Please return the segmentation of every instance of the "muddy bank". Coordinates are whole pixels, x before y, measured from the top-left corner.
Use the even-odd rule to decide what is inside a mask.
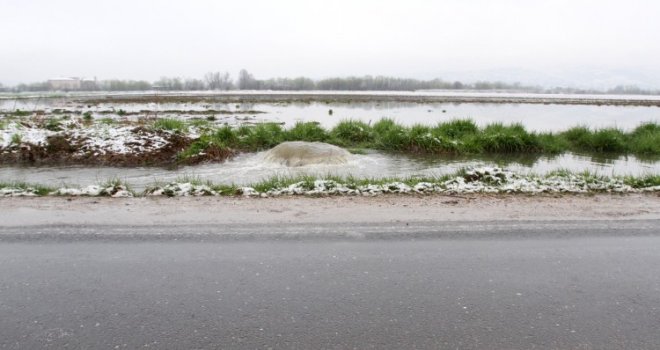
[[[295,223],[400,223],[451,221],[549,220],[611,220],[660,219],[660,197],[656,194],[612,195],[608,194],[586,195],[549,195],[543,196],[474,194],[462,196],[443,195],[423,196],[341,197],[320,198],[298,197],[287,197],[259,200],[231,197],[129,198],[64,198],[60,197],[0,199],[0,227],[52,225],[192,225]]]
[[[549,104],[611,106],[639,106],[660,107],[660,100],[651,98],[618,98],[567,96],[510,96],[506,95],[500,96],[489,95],[485,96],[456,95],[446,96],[403,95],[397,94],[340,94],[311,93],[281,94],[221,93],[223,94],[134,94],[80,97],[74,99],[77,103],[93,105],[104,103],[185,103],[192,102],[225,103],[308,103],[316,102],[325,103],[387,102],[418,103],[449,103],[504,104]]]
[[[71,166],[75,165],[94,166],[132,167],[141,166],[171,167],[181,165],[192,165],[207,161],[222,161],[232,156],[233,152],[229,150],[210,148],[204,153],[182,160],[177,157],[179,153],[187,148],[194,141],[189,137],[175,133],[147,130],[143,128],[135,128],[130,131],[139,137],[141,141],[128,142],[121,144],[128,150],[116,150],[105,148],[99,145],[89,145],[89,138],[81,138],[70,135],[59,135],[47,136],[44,143],[32,143],[28,142],[17,145],[11,145],[5,148],[0,148],[0,164],[7,165],[30,166]]]

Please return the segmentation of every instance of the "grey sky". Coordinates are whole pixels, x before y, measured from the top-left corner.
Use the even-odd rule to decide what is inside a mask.
[[[161,76],[199,77],[211,70],[229,71],[234,77],[239,69],[246,68],[260,78],[280,76],[310,76],[316,78],[351,75],[378,74],[421,78],[521,80],[526,83],[552,84],[556,81],[579,85],[626,83],[653,85],[660,75],[657,68],[660,61],[660,1],[558,0],[549,1],[515,0],[461,0],[439,1],[336,0],[332,1],[297,0],[262,1],[258,0],[224,1],[198,0],[179,1],[131,0],[94,1],[84,0],[0,0],[0,82],[7,84],[42,80],[56,76],[83,76],[87,77],[155,80]]]

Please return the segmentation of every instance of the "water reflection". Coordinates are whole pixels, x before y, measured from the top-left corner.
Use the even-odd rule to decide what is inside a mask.
[[[593,128],[616,127],[629,130],[644,122],[652,121],[660,122],[660,108],[652,107],[619,106],[571,105],[460,103],[432,103],[356,101],[351,103],[341,102],[312,102],[260,103],[256,102],[224,103],[213,102],[161,103],[102,103],[89,107],[65,98],[46,99],[0,100],[0,112],[6,112],[18,109],[29,111],[43,109],[59,109],[96,112],[114,110],[122,110],[132,112],[148,111],[162,113],[169,111],[181,111],[168,113],[168,117],[184,116],[186,111],[208,112],[210,116],[216,111],[228,111],[237,115],[246,111],[260,111],[254,122],[279,122],[291,127],[297,121],[316,121],[329,128],[341,120],[352,119],[373,123],[383,118],[391,118],[404,125],[423,124],[431,125],[455,119],[471,118],[480,126],[495,122],[510,123],[521,123],[531,130],[538,131],[561,131],[576,125],[585,125]],[[219,121],[223,116],[217,115]],[[331,108],[333,113],[329,114]]]
[[[11,181],[15,180],[59,186],[63,184],[78,185],[87,185],[105,181],[111,178],[119,178],[126,181],[139,190],[157,181],[165,182],[174,181],[181,176],[190,175],[217,183],[236,184],[244,184],[253,183],[276,175],[281,176],[311,175],[322,176],[330,175],[375,178],[422,176],[435,176],[452,173],[464,167],[495,166],[504,167],[517,172],[541,174],[560,169],[565,169],[575,172],[587,171],[603,175],[643,175],[660,173],[660,162],[656,159],[641,159],[631,156],[584,155],[580,154],[484,156],[475,157],[459,156],[415,156],[372,152],[364,155],[353,155],[351,160],[346,164],[338,165],[314,165],[299,167],[290,167],[265,161],[262,153],[241,155],[227,162],[184,167],[176,169],[150,168],[76,167],[0,167],[0,181]]]

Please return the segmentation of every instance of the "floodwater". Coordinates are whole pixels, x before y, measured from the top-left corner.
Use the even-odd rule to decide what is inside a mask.
[[[414,157],[405,155],[374,152],[362,155],[352,155],[346,164],[297,166],[291,167],[266,161],[263,152],[254,154],[244,154],[226,162],[184,167],[173,170],[160,168],[70,167],[0,167],[0,180],[10,181],[17,179],[31,183],[47,184],[52,186],[71,185],[78,185],[82,186],[99,183],[115,178],[120,179],[130,184],[135,190],[143,190],[146,186],[159,182],[181,181],[185,177],[211,181],[218,184],[229,184],[246,185],[275,176],[315,175],[320,176],[332,175],[365,178],[416,177],[450,174],[467,167],[492,166],[501,166],[522,174],[530,173],[541,174],[560,169],[567,169],[575,172],[588,171],[602,175],[637,175],[656,174],[660,172],[660,162],[656,160],[641,160],[634,157],[615,157],[595,158],[587,155],[567,154],[555,156],[500,156],[496,158],[480,157],[452,157],[442,156]]]
[[[573,126],[580,125],[596,128],[613,127],[630,130],[644,122],[660,122],[660,107],[568,104],[495,103],[434,103],[377,101],[369,102],[304,102],[236,103],[199,102],[179,103],[102,103],[87,106],[71,97],[62,98],[0,99],[0,113],[20,109],[26,111],[44,110],[47,114],[58,115],[57,108],[80,113],[90,111],[95,118],[120,118],[137,119],[147,117],[164,117],[184,119],[215,117],[215,123],[232,125],[277,122],[289,127],[300,121],[313,121],[330,128],[340,121],[350,119],[373,123],[383,118],[390,118],[404,125],[422,124],[431,125],[448,120],[470,118],[481,126],[494,122],[523,124],[530,131],[561,131]],[[588,171],[603,175],[640,175],[660,173],[660,159],[641,159],[631,156],[601,156],[595,157],[570,153],[557,156],[500,156],[496,158],[480,156],[465,156],[461,157],[439,156],[421,157],[373,152],[365,155],[353,155],[351,161],[344,165],[310,166],[292,168],[265,162],[261,154],[242,155],[227,162],[166,170],[162,168],[126,168],[44,167],[40,168],[0,167],[0,180],[17,180],[55,185],[86,185],[104,181],[111,178],[121,178],[139,189],[157,181],[166,182],[188,175],[219,183],[248,184],[276,175],[291,176],[304,174],[352,176],[374,178],[439,175],[453,172],[464,167],[499,165],[523,173],[531,172],[540,174],[559,169],[566,169],[577,172]],[[634,96],[608,96],[507,94],[503,96],[593,98],[604,99],[613,98],[633,100]],[[137,114],[120,117],[119,110]],[[638,99],[660,99],[658,96],[643,96]],[[480,94],[484,96],[494,96],[499,94]],[[433,95],[444,95],[441,93],[427,93]],[[395,93],[404,95],[416,93]]]
[[[62,109],[79,112],[91,112],[97,118],[126,118],[130,119],[164,117],[185,119],[215,117],[217,123],[233,125],[272,122],[282,123],[287,128],[299,121],[315,121],[326,127],[330,128],[340,121],[350,119],[373,123],[383,118],[390,118],[404,125],[421,124],[431,125],[454,119],[471,119],[481,126],[494,122],[523,124],[531,131],[560,131],[579,125],[594,128],[614,127],[630,130],[644,122],[660,122],[660,107],[597,105],[508,103],[426,103],[404,102],[317,102],[301,103],[297,102],[283,103],[220,103],[206,102],[172,103],[100,103],[96,105],[85,105],[68,98],[37,98],[33,99],[0,99],[0,113],[20,109],[25,111],[44,110],[52,112],[57,109]],[[121,110],[137,114],[126,117],[113,113]],[[607,100],[607,96],[598,98]],[[575,95],[581,98],[585,96]]]

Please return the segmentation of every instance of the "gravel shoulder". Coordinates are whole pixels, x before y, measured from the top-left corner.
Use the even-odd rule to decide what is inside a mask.
[[[521,195],[489,195],[483,194],[459,196],[445,195],[412,196],[386,195],[375,197],[330,197],[320,198],[298,197],[262,198],[224,197],[138,198],[108,198],[70,197],[0,199],[0,228],[58,225],[102,225],[127,226],[172,225],[301,224],[325,223],[352,224],[460,221],[509,221],[522,220],[555,221],[578,220],[660,220],[660,195],[652,194],[544,195],[531,196]]]

